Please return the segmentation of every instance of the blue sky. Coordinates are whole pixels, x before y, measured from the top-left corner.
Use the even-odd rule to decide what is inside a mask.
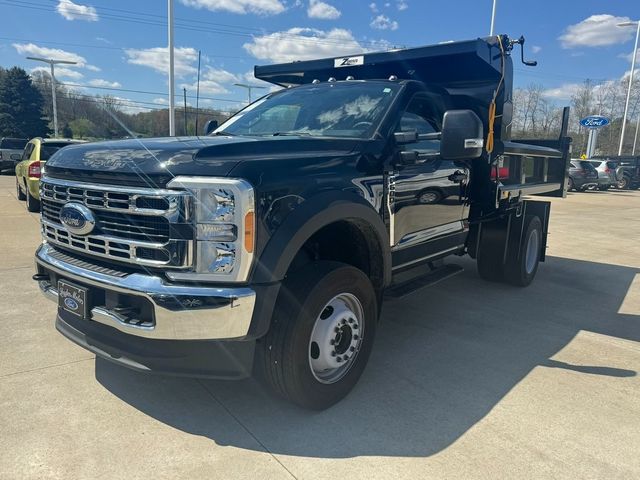
[[[189,95],[195,95],[195,78],[198,49],[202,52],[201,94],[206,106],[233,109],[246,98],[246,92],[232,84],[250,81],[253,65],[296,59],[337,56],[364,50],[376,50],[401,46],[409,47],[488,35],[492,0],[391,0],[387,1],[347,0],[175,0],[177,88],[186,87]],[[85,92],[115,95],[149,107],[160,106],[167,101],[166,52],[166,0],[0,0],[0,66],[20,65],[30,71],[38,65],[25,59],[26,56],[53,56],[78,61],[78,66],[58,70],[58,80],[84,86]],[[538,59],[539,67],[529,68],[516,62],[516,85],[522,86],[532,82],[544,84],[549,96],[561,103],[567,103],[572,89],[586,78],[604,80],[621,78],[629,69],[635,29],[615,27],[621,21],[640,18],[640,3],[636,0],[599,1],[593,0],[498,0],[496,32],[527,37],[527,57]],[[148,94],[115,90],[101,90],[96,86],[152,92]]]

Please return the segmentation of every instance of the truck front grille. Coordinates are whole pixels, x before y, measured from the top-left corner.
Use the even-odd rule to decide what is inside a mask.
[[[100,185],[92,185],[49,178],[44,178],[41,183],[42,235],[47,242],[91,256],[106,258],[137,265],[176,268],[187,268],[193,265],[193,235],[190,226],[190,197],[183,191],[147,189]],[[68,202],[80,203],[89,208],[95,216],[96,225],[88,235],[77,235],[68,230],[60,220],[60,210]],[[185,236],[185,230],[191,234]]]

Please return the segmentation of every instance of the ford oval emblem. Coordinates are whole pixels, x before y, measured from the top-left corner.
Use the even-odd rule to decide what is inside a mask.
[[[96,221],[92,211],[84,205],[76,202],[71,202],[64,205],[61,209],[59,215],[60,222],[64,225],[69,232],[78,235],[87,235],[94,229]]]
[[[594,115],[583,118],[579,123],[584,127],[593,129],[594,128],[600,128],[605,126],[609,124],[610,120],[606,117],[599,115]]]
[[[74,311],[78,309],[79,305],[77,301],[70,297],[68,297],[64,299],[64,303],[67,308]]]

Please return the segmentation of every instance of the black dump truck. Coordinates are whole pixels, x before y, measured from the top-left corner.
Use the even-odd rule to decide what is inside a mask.
[[[288,400],[311,409],[325,409],[343,398],[359,380],[371,352],[384,298],[403,296],[457,271],[441,260],[450,255],[466,255],[476,259],[479,276],[491,281],[527,287],[545,256],[550,204],[539,196],[564,197],[571,141],[566,135],[567,110],[558,139],[533,141],[511,140],[513,48],[524,41],[501,36],[377,53],[255,67],[255,77],[285,87],[252,103],[205,137],[136,139],[69,146],[49,159],[41,185],[43,243],[35,254],[37,272],[34,277],[45,295],[57,302],[57,329],[70,340],[112,362],[141,371],[233,379],[257,375]]]

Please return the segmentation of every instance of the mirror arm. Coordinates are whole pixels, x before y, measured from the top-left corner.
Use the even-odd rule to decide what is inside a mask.
[[[419,141],[430,140],[441,140],[441,132],[434,132],[436,133],[420,134],[418,135],[418,139]]]

